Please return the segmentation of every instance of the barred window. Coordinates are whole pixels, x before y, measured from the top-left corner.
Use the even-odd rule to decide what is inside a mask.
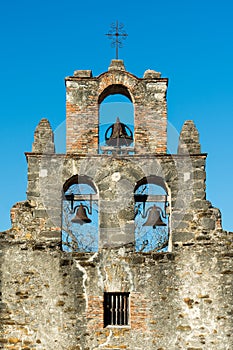
[[[109,293],[105,292],[104,295],[104,327],[106,327],[110,325],[113,326],[125,326],[129,325],[129,292],[123,292],[125,293],[117,292],[113,292]]]

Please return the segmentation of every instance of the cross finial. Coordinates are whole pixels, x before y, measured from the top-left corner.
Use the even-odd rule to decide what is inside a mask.
[[[124,25],[122,24],[118,24],[118,21],[116,21],[116,25],[114,22],[111,26],[111,28],[107,35],[106,33],[105,35],[109,37],[108,38],[112,40],[111,46],[114,47],[116,47],[116,59],[118,59],[118,54],[119,48],[123,47],[122,39],[123,40],[125,40],[128,35],[124,30],[123,31]]]

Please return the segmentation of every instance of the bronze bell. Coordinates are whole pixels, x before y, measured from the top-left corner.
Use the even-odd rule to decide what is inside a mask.
[[[144,226],[152,226],[154,229],[157,226],[167,226],[165,225],[167,224],[162,221],[159,208],[155,205],[152,205],[154,206],[148,209],[149,212],[147,220],[143,225]]]
[[[77,223],[81,225],[85,224],[86,223],[90,223],[91,221],[91,219],[87,217],[86,211],[85,207],[81,204],[80,205],[77,210],[75,215],[71,221],[73,223]]]
[[[133,134],[130,128],[126,125],[120,122],[120,120],[117,116],[116,122],[109,127],[106,132],[105,135],[106,144],[109,146],[117,147],[124,146],[129,146],[133,141]],[[111,131],[111,135],[107,138],[107,134],[110,129]]]

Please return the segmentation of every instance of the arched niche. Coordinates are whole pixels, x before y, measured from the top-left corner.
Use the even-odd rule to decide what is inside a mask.
[[[62,250],[69,252],[94,252],[98,251],[98,195],[96,186],[90,177],[84,176],[74,175],[65,182],[63,186],[62,215]]]
[[[170,225],[169,220],[169,209],[168,190],[166,185],[162,178],[157,176],[149,176],[143,178],[137,182],[134,190],[135,208],[135,247],[136,251],[140,251],[147,252],[151,251],[164,252],[168,250],[169,242]]]
[[[112,84],[105,89],[104,89],[100,95],[98,100],[99,106],[99,153],[120,153],[124,152],[132,155],[134,144],[134,107],[131,94],[127,87],[121,84]],[[119,142],[109,142],[109,141],[114,133],[113,129],[118,127],[119,125],[121,129]],[[120,124],[115,124],[118,122]]]

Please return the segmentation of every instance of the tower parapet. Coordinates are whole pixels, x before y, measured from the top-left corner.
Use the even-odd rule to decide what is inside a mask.
[[[48,120],[44,118],[42,118],[35,131],[34,136],[34,140],[32,148],[32,152],[39,153],[53,153],[55,152],[54,139],[54,135],[50,124]]]
[[[197,129],[193,121],[191,120],[186,120],[184,124],[181,131],[179,140],[178,153],[179,154],[184,154],[188,152],[188,153],[193,154],[200,154],[201,152],[201,146],[199,140],[199,134]]]

